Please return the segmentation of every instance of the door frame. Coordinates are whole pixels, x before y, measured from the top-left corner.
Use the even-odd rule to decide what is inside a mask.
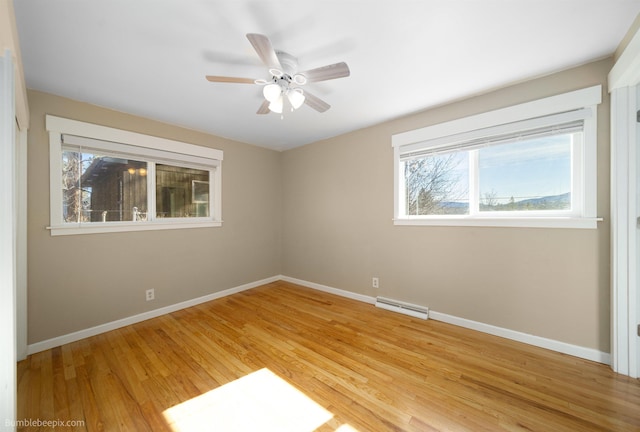
[[[640,137],[638,130],[638,112],[640,108],[640,99],[638,87],[640,80],[640,31],[636,31],[629,43],[617,60],[608,77],[609,90],[611,98],[611,227],[611,367],[616,372],[636,378],[640,376],[640,338],[637,333],[637,327],[640,322],[640,288],[638,274],[638,259],[640,255],[640,242],[638,232],[638,218],[640,206],[638,176],[640,170],[638,144]]]

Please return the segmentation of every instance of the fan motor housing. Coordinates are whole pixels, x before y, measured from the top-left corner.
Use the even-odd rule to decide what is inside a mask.
[[[298,66],[298,59],[294,56],[288,53],[281,51],[276,51],[276,55],[283,69],[285,75],[293,76],[297,72]]]

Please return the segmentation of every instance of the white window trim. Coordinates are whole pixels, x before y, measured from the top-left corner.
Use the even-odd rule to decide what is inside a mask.
[[[222,227],[221,196],[221,164],[224,153],[220,150],[113,128],[54,116],[46,115],[46,128],[49,133],[50,165],[50,226],[51,236],[119,232],[215,227]],[[184,218],[166,219],[143,222],[93,222],[89,224],[71,224],[62,222],[62,191],[61,184],[63,135],[71,135],[83,138],[111,142],[118,146],[123,145],[138,148],[143,155],[158,152],[166,154],[175,154],[177,164],[182,165],[191,158],[203,160],[213,169],[210,181],[210,191],[212,214],[210,218]]]
[[[394,225],[460,226],[515,227],[547,228],[572,228],[593,229],[597,228],[597,222],[603,220],[597,216],[597,106],[602,100],[602,85],[592,87],[463,118],[393,135],[392,144],[394,155]],[[590,112],[584,121],[584,152],[578,157],[582,159],[582,169],[578,170],[581,182],[584,187],[576,201],[581,207],[580,216],[570,215],[563,217],[552,217],[534,216],[530,214],[497,216],[471,216],[467,215],[435,216],[401,216],[400,189],[404,183],[403,172],[399,169],[402,150],[409,148],[416,148],[421,142],[442,139],[484,129],[580,109],[585,109]]]

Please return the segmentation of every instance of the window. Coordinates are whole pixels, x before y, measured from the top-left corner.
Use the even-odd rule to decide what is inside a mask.
[[[596,107],[601,99],[601,86],[586,89],[396,135],[393,139],[395,166],[395,225],[459,225],[596,228]]]
[[[51,229],[52,235],[201,227],[221,226],[220,191],[222,151],[51,116],[47,116],[47,129],[50,135]]]

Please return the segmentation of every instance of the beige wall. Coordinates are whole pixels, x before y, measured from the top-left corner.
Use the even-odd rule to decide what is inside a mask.
[[[281,155],[277,152],[169,125],[30,90],[28,94],[31,116],[28,147],[28,321],[28,340],[31,344],[158,308],[277,275],[281,273]],[[45,113],[224,150],[223,173],[223,227],[218,228],[119,233],[51,237],[45,227],[49,225],[49,167],[48,136],[45,130]],[[144,301],[144,291],[150,287],[155,287],[156,301]]]
[[[283,275],[371,296],[380,295],[427,306],[436,311],[521,332],[608,352],[610,343],[609,324],[609,100],[606,88],[607,75],[612,65],[612,58],[544,77],[341,136],[283,152]],[[591,86],[603,84],[603,101],[598,110],[598,215],[605,218],[597,230],[464,227],[410,227],[393,225],[393,171],[392,134]],[[372,276],[380,277],[380,290],[371,289]]]
[[[605,88],[598,115],[598,215],[605,218],[597,230],[449,227],[405,227],[393,225],[393,159],[391,141],[392,134],[598,84],[605,86],[611,58],[285,152],[280,153],[30,90],[31,127],[29,135],[29,344],[280,274],[371,296],[381,295],[428,306],[438,312],[607,352],[609,348],[609,98]],[[223,165],[223,228],[52,237],[45,228],[49,222],[48,138],[44,126],[45,113],[222,149],[225,153]],[[156,301],[144,302],[144,290],[155,286]],[[371,277],[380,277],[380,290],[371,289]]]

